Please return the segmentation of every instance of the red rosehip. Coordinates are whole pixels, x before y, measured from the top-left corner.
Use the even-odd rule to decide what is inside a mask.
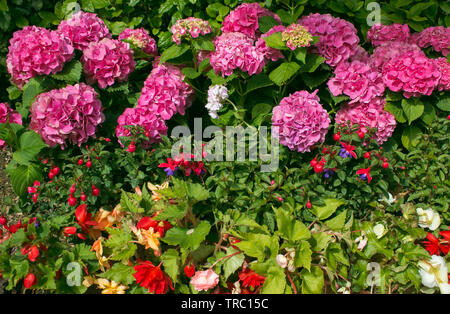
[[[323,171],[323,166],[320,164],[318,164],[314,166],[314,171],[317,173],[319,173]]]
[[[80,197],[81,201],[86,201],[86,197],[87,198],[85,194],[83,193],[81,193]]]
[[[316,159],[314,159],[310,161],[310,165],[311,167],[315,167],[318,163]]]
[[[308,200],[306,204],[306,206],[309,210],[311,208],[311,204],[309,200]]]
[[[72,195],[70,195],[68,199],[68,202],[69,206],[75,206],[77,203],[77,199]]]
[[[135,144],[132,142],[131,142],[130,146],[129,144],[127,151],[128,149],[128,152],[133,153],[135,152],[136,148]]]
[[[340,133],[335,133],[337,134],[334,134],[333,138],[335,141],[339,141],[341,137]]]
[[[89,158],[87,162],[86,161],[86,166],[88,169],[91,168],[92,164],[91,160]]]
[[[32,273],[30,273],[25,277],[24,282],[24,287],[26,288],[30,288],[37,283],[36,276]]]
[[[366,152],[364,155],[364,158],[369,159],[371,158],[371,156],[370,152]]]
[[[389,163],[385,162],[383,162],[382,167],[386,169],[387,168],[389,167]]]
[[[192,278],[190,277],[194,276],[195,272],[195,267],[192,263],[191,265],[186,265],[184,269],[185,274],[188,278]]]
[[[77,163],[79,163],[77,164],[81,166],[82,164],[83,166],[84,160],[80,158]]]
[[[94,188],[92,191],[92,193],[94,196],[98,196],[100,194],[100,190],[98,188]]]

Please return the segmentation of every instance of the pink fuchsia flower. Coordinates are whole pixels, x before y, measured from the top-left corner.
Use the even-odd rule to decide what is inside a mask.
[[[181,40],[183,37],[190,38],[196,38],[200,35],[205,35],[211,33],[212,29],[209,25],[208,21],[193,17],[189,17],[189,18],[178,20],[171,28],[172,35],[172,39],[177,45],[181,45]]]
[[[219,275],[215,273],[213,269],[209,269],[205,271],[197,271],[193,277],[191,279],[190,283],[194,288],[195,290],[200,291],[204,290],[205,291],[210,289],[216,286],[219,282]]]
[[[434,59],[434,60],[438,67],[440,72],[441,72],[441,76],[440,78],[437,86],[439,91],[441,91],[446,90],[444,91],[450,90],[450,64],[447,60],[447,59],[442,57],[440,58]]]
[[[440,52],[445,56],[450,53],[450,27],[446,28],[442,26],[437,26],[433,27],[428,27],[418,34],[414,34],[411,40],[415,43],[420,47],[424,48],[432,46],[435,51]]]
[[[22,125],[22,118],[20,114],[16,111],[11,108],[8,103],[0,103],[0,124],[8,122]],[[2,140],[0,138],[0,149],[4,148],[6,143]]]
[[[349,59],[353,55],[355,54],[359,43],[359,39],[357,35],[357,31],[354,25],[342,19],[333,17],[329,14],[320,14],[316,13],[301,18],[298,23],[306,27],[313,36],[319,36],[319,42],[314,45],[313,53],[314,52],[318,53],[326,59],[326,63],[332,67],[336,67],[340,63]]]
[[[262,34],[260,38],[256,41],[255,45],[258,50],[263,54],[266,59],[266,63],[268,60],[275,61],[284,58],[284,57],[280,50],[270,47],[268,47],[264,39],[275,33],[279,32],[283,32],[286,28],[286,27],[282,25],[278,25],[273,27],[266,33]]]
[[[257,47],[253,45],[254,43],[252,39],[241,33],[234,33],[225,33],[219,36],[214,40],[215,50],[210,57],[210,63],[216,73],[220,73],[224,76],[228,76],[232,74],[234,69],[240,69],[250,75],[261,73],[265,64],[265,58],[264,51],[260,51]]]
[[[58,31],[71,41],[75,48],[82,50],[88,47],[91,42],[97,42],[104,38],[111,38],[111,34],[103,21],[94,13],[86,13],[80,10],[78,13],[74,14],[67,20],[62,20],[58,27]]]
[[[146,53],[150,55],[156,56],[158,52],[156,42],[149,34],[144,28],[140,28],[136,29],[127,28],[120,33],[118,39],[121,40],[126,40]]]
[[[238,32],[244,34],[250,38],[255,39],[259,37],[261,33],[259,30],[259,23],[258,19],[264,16],[270,16],[272,17],[281,24],[280,18],[274,13],[264,8],[260,4],[256,3],[244,3],[240,5],[229,13],[225,18],[223,22],[222,32],[225,33]]]
[[[360,127],[362,132],[367,133],[369,128],[377,128],[376,132],[373,137],[378,143],[380,145],[389,139],[392,135],[396,126],[396,121],[394,116],[390,113],[384,110],[385,102],[384,98],[380,97],[374,97],[370,103],[358,103],[351,105],[347,104],[342,106],[336,114],[335,121],[338,124],[351,124],[349,125],[358,124]]]
[[[357,170],[356,174],[359,175],[362,180],[367,180],[368,183],[370,183],[372,179],[372,177],[370,175],[370,167],[369,167],[365,169],[364,168]]]
[[[51,146],[60,145],[63,150],[68,141],[79,146],[88,140],[88,138],[95,135],[98,125],[103,122],[105,118],[102,112],[102,108],[101,103],[95,90],[90,86],[83,83],[73,85],[69,85],[61,89],[57,89],[38,95],[31,107],[31,117],[30,128],[40,134],[45,143]]]
[[[160,116],[166,120],[170,119],[174,114],[178,113],[184,116],[186,108],[190,107],[193,99],[194,93],[193,89],[188,84],[184,82],[184,76],[178,67],[168,64],[164,64],[156,65],[160,61],[156,60],[155,66],[146,80],[139,99],[138,100],[138,107],[146,107],[152,112]]]
[[[378,46],[388,41],[403,42],[408,42],[410,35],[410,30],[407,24],[401,24],[395,23],[391,25],[374,24],[368,31],[367,34],[367,41],[371,42],[373,46]]]
[[[404,42],[399,42],[389,41],[391,42],[386,42],[375,48],[369,60],[369,65],[374,68],[381,72],[384,65],[392,59],[400,55],[405,54],[412,54],[426,56],[423,52],[417,45]]]
[[[143,145],[146,149],[153,143],[159,142],[161,139],[161,135],[166,135],[168,129],[165,123],[165,120],[153,112],[147,107],[139,106],[135,108],[127,108],[118,119],[118,124],[116,130],[116,134],[117,138],[124,136],[131,136],[130,131],[125,128],[125,126],[138,126],[142,128],[143,132],[148,135],[148,141],[144,142]],[[123,146],[121,142],[119,139],[119,143]]]
[[[63,70],[63,65],[74,57],[74,49],[69,40],[57,32],[34,26],[25,26],[22,30],[14,32],[13,36],[10,40],[10,44],[6,62],[8,72],[11,74],[11,81],[21,89],[33,76],[54,74]]]
[[[383,66],[382,73],[383,81],[388,88],[395,92],[402,91],[405,97],[408,98],[412,96],[417,97],[421,95],[430,95],[438,84],[441,74],[437,65],[433,60],[428,58],[421,53],[417,52],[413,52],[400,55],[392,59]]]
[[[134,53],[129,44],[121,41],[107,38],[105,38],[98,42],[93,42],[83,51],[83,55],[81,60],[83,64],[83,69],[88,83],[91,84],[97,82],[100,88],[105,88],[112,85],[116,82],[122,82],[127,80],[129,75],[135,69],[135,62],[133,58]]]
[[[312,36],[305,27],[299,24],[290,24],[282,33],[282,40],[286,42],[287,47],[289,47],[292,51],[300,47],[309,47],[311,41],[314,41]]]
[[[327,84],[331,92],[335,96],[345,94],[351,98],[350,104],[357,102],[369,103],[374,97],[381,96],[384,94],[385,88],[381,75],[378,71],[374,70],[368,65],[359,61],[354,61],[352,62],[342,62],[335,70],[335,77],[330,79]]]
[[[321,106],[319,97],[317,95],[318,89],[312,93],[305,91],[298,91],[291,95],[282,99],[279,105],[273,108],[272,125],[278,127],[278,131],[281,144],[299,152],[309,152],[315,144],[324,141],[330,123],[330,119],[326,110]]]

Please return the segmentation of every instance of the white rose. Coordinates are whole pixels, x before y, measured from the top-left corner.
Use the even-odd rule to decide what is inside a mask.
[[[433,255],[430,260],[419,260],[418,264],[420,268],[419,273],[421,277],[423,285],[430,288],[439,287],[442,294],[450,294],[450,286],[448,283],[448,270],[444,260],[442,256]]]
[[[439,226],[441,222],[439,213],[438,213],[434,211],[430,208],[426,210],[424,210],[421,208],[417,208],[416,211],[419,217],[419,221],[418,223],[420,227],[424,228],[428,228],[433,231],[434,230],[436,230]]]

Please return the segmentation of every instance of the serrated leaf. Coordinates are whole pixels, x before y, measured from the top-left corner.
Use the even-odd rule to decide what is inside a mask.
[[[300,68],[300,65],[295,62],[285,62],[287,63],[283,63],[275,69],[269,74],[269,78],[276,84],[280,86],[284,84],[297,73]]]
[[[323,292],[324,282],[324,275],[321,269],[317,266],[312,266],[310,272],[306,269],[302,270],[301,274],[300,272],[300,276],[302,279],[302,293],[305,294],[320,294]]]
[[[100,278],[101,277],[126,285],[132,284],[135,280],[136,279],[132,276],[135,272],[133,268],[127,265],[125,265],[121,263],[115,263],[112,267],[105,272],[100,274]]]
[[[345,224],[346,217],[347,213],[347,210],[345,210],[335,217],[331,219],[326,221],[325,224],[332,230],[337,231],[342,230]]]
[[[335,199],[325,199],[324,202],[325,202],[325,206],[319,206],[313,205],[311,211],[321,220],[327,219],[329,217],[336,211],[338,207],[345,203],[344,201]]]
[[[189,47],[184,45],[174,45],[164,50],[164,51],[161,55],[160,60],[160,64],[176,58],[179,57],[185,53],[189,50]]]
[[[33,131],[27,131],[20,136],[19,143],[19,150],[13,153],[13,157],[19,164],[26,165],[35,158],[42,149],[47,146],[42,140],[40,136]]]
[[[273,258],[278,253],[278,249],[279,245],[277,238],[273,237],[263,234],[259,234],[249,233],[246,239],[234,245],[240,248],[247,255],[257,258],[261,263],[265,259],[266,255],[266,250]]]
[[[203,221],[194,228],[190,229],[178,227],[174,227],[167,231],[165,236],[161,240],[171,245],[180,245],[182,248],[194,250],[197,249],[204,240],[208,234],[210,230],[211,226],[207,221]]]
[[[409,150],[418,144],[420,140],[420,134],[422,133],[420,129],[415,126],[409,126],[404,129],[402,134],[401,139],[403,146]]]
[[[264,16],[258,19],[259,30],[263,33],[266,33],[272,28],[280,23],[271,16]]]
[[[272,266],[267,270],[267,275],[261,290],[261,294],[280,294],[284,293],[286,285],[286,276],[282,268],[276,266]]]
[[[190,79],[194,79],[200,76],[202,74],[198,72],[193,68],[187,67],[182,69],[182,72],[184,76]]]
[[[82,65],[80,61],[74,59],[66,64],[61,72],[51,75],[54,79],[67,82],[67,83],[72,84],[79,82],[82,72]]]
[[[224,260],[226,261],[223,264],[222,268],[224,272],[224,277],[223,275],[224,280],[227,280],[230,275],[234,273],[241,267],[243,263],[245,258],[244,254],[240,253]],[[226,255],[230,255],[237,252],[237,250],[231,247],[228,247]]]
[[[263,38],[266,43],[267,46],[272,48],[280,50],[284,50],[288,49],[286,45],[282,40],[282,37],[281,32],[276,32],[267,37]]]
[[[301,240],[305,240],[310,238],[310,232],[304,224],[287,213],[284,209],[280,208],[281,209],[274,209],[275,214],[276,216],[278,231],[281,235],[283,237],[293,242]]]
[[[8,170],[8,173],[11,179],[11,183],[14,193],[22,197],[26,195],[27,191],[27,187],[32,185],[32,183],[36,180],[42,181],[42,175],[41,170],[39,166],[34,164],[27,165],[19,165],[18,167]]]
[[[312,256],[312,252],[310,244],[306,241],[302,241],[299,247],[297,248],[294,260],[294,265],[297,267],[303,267],[310,271]]]
[[[164,267],[164,271],[170,276],[174,283],[176,283],[179,272],[180,262],[180,260],[178,252],[174,249],[169,249],[161,255],[161,260],[163,263]]]
[[[267,75],[261,74],[257,75],[253,75],[248,81],[246,85],[246,89],[245,94],[247,94],[255,90],[273,85],[273,83],[270,78]]]

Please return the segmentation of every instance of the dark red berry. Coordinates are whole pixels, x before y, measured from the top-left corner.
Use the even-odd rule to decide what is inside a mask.
[[[386,162],[385,161],[382,165],[382,167],[386,169],[387,168],[389,167],[389,164]]]
[[[341,137],[339,133],[336,133],[336,135],[335,133],[333,137],[335,141],[339,141]]]

